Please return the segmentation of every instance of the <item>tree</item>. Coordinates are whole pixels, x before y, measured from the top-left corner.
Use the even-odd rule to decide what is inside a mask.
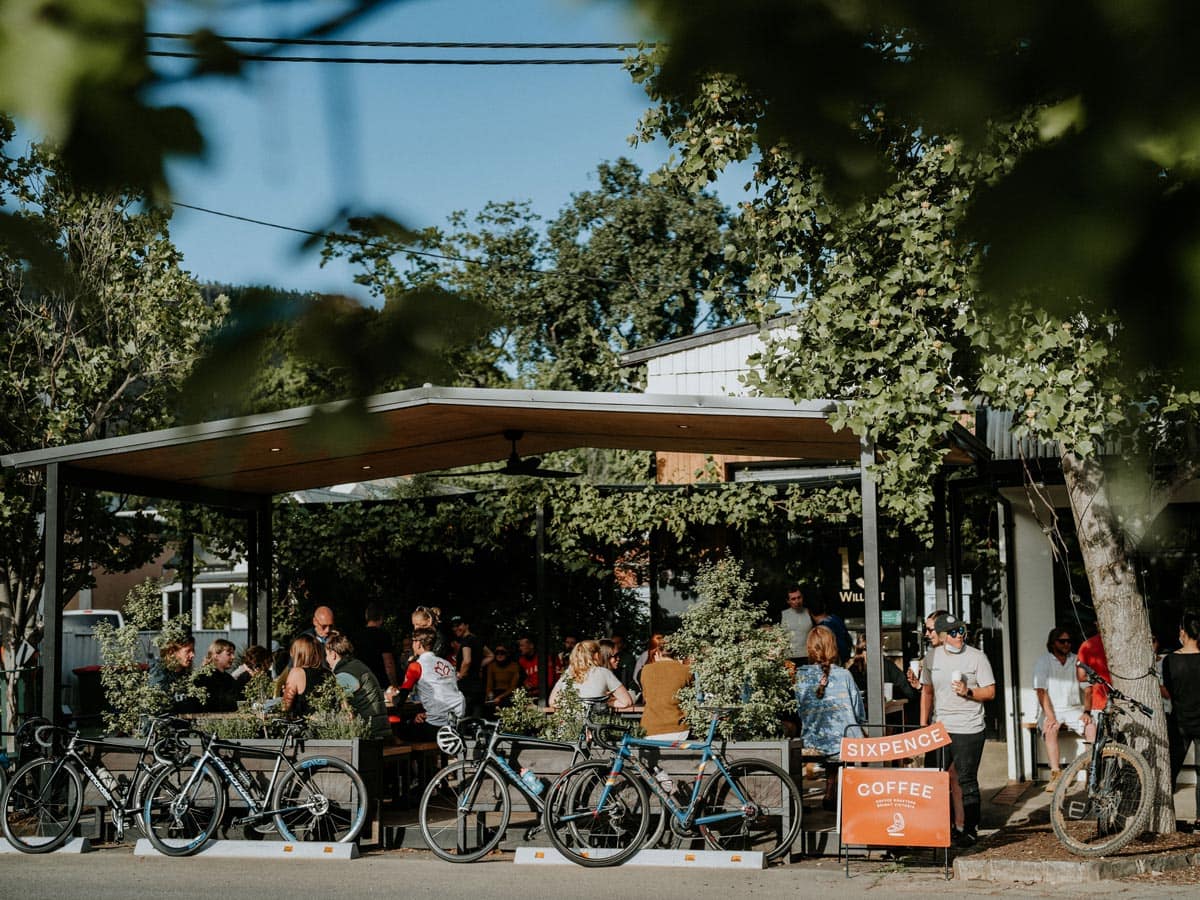
[[[731,245],[728,211],[711,196],[645,180],[636,164],[624,159],[598,166],[596,190],[578,193],[542,233],[538,217],[522,202],[489,202],[472,220],[462,211],[451,216],[448,229],[427,229],[414,247],[373,232],[367,222],[353,234],[327,244],[326,257],[346,257],[364,269],[356,280],[383,299],[409,287],[438,288],[474,300],[492,312],[494,326],[488,334],[460,348],[454,357],[460,383],[491,386],[517,384],[546,389],[613,390],[628,387],[631,373],[618,365],[621,352],[729,322],[742,314],[742,269],[725,255]],[[718,276],[724,285],[720,292],[711,289]]]
[[[1014,411],[1014,433],[1057,442],[1095,607],[1118,686],[1144,702],[1160,707],[1153,680],[1143,677],[1153,664],[1148,620],[1129,555],[1146,525],[1196,469],[1187,451],[1200,397],[1177,388],[1178,373],[1168,367],[1132,367],[1122,353],[1124,324],[1091,297],[1062,298],[1060,315],[1028,302],[993,304],[979,275],[986,256],[967,228],[974,197],[1008,175],[1039,142],[1036,111],[969,144],[890,119],[882,109],[862,123],[863,140],[888,166],[887,186],[875,196],[848,200],[829,189],[822,169],[798,161],[762,127],[768,102],[728,76],[714,76],[690,99],[663,93],[653,66],[638,71],[657,103],[644,120],[642,136],[666,134],[682,157],[673,174],[693,188],[702,187],[732,160],[755,158],[755,197],[742,205],[743,261],[754,266],[764,322],[782,311],[782,301],[771,297],[777,285],[801,292],[790,326],[771,331],[754,386],[797,399],[829,398],[839,402],[830,424],[875,438],[884,452],[876,469],[885,510],[917,527],[927,526],[931,479],[940,467],[945,438],[961,413],[977,404]],[[1132,513],[1117,506],[1110,483],[1117,450],[1150,480],[1166,473],[1144,507]],[[1173,829],[1162,711],[1145,735],[1155,753],[1160,777],[1158,831]]]
[[[9,215],[55,254],[58,278],[45,279],[46,269],[30,270],[20,250],[0,241],[0,347],[5,363],[0,369],[0,450],[9,453],[157,428],[170,424],[179,393],[203,338],[223,314],[221,304],[204,302],[169,239],[168,216],[133,193],[98,195],[77,191],[52,149],[38,145],[19,157],[7,153],[13,134],[11,122],[0,122],[0,180]],[[9,662],[21,640],[37,638],[39,606],[45,574],[40,518],[45,506],[44,474],[36,470],[5,471],[0,474],[0,643]],[[150,519],[139,515],[117,518],[126,501],[88,494],[72,498],[67,511],[68,539],[61,602],[92,582],[92,563],[119,572],[143,564],[161,547]],[[9,709],[15,711],[15,691],[9,690]]]
[[[1195,351],[1200,278],[1191,262],[1200,239],[1196,121],[1200,113],[1192,54],[1196,26],[1192,8],[1179,0],[1146,7],[1088,3],[1065,9],[1051,4],[1024,2],[970,7],[923,0],[848,5],[806,0],[755,0],[734,4],[686,0],[639,0],[662,29],[667,45],[659,88],[666,94],[689,97],[716,72],[735,77],[763,102],[757,129],[771,145],[823,171],[839,197],[873,197],[896,176],[885,150],[874,143],[864,123],[880,112],[930,135],[956,135],[966,149],[986,147],[991,126],[1037,108],[1037,128],[1023,157],[974,197],[964,223],[988,249],[979,273],[993,298],[1036,303],[1059,314],[1070,315],[1069,298],[1082,295],[1122,320],[1120,340],[1130,368],[1149,362],[1183,367],[1191,380],[1200,372]],[[717,128],[709,141],[729,141],[731,135]]]

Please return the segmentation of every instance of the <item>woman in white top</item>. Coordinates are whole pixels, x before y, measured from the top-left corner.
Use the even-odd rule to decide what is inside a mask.
[[[624,709],[634,705],[631,696],[612,670],[602,664],[599,643],[591,640],[577,642],[571,653],[567,669],[551,691],[549,702],[550,708],[555,708],[558,695],[569,678],[574,684],[578,695],[585,700],[606,699],[609,705],[616,709]]]

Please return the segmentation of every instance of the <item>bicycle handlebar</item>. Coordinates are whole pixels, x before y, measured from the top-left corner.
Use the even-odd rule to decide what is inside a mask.
[[[1088,682],[1093,685],[1098,684],[1104,687],[1110,696],[1114,699],[1125,702],[1147,717],[1153,717],[1152,708],[1128,696],[1113,686],[1111,682],[1086,663],[1077,660],[1076,665],[1084,674]]]

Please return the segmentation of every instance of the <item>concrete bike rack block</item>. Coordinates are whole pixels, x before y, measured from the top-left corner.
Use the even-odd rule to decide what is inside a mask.
[[[350,860],[360,858],[357,843],[291,842],[273,841],[215,840],[210,842],[195,855],[199,857],[218,858],[271,859],[340,860]],[[134,852],[135,856],[162,857],[149,841],[143,838],[137,841]]]
[[[639,852],[624,863],[622,867],[637,866],[706,869],[763,869],[767,867],[763,852],[735,852],[704,850],[684,850],[646,849]],[[576,865],[554,849],[549,847],[518,847],[513,863],[531,865]],[[614,852],[597,848],[588,855],[599,858]]]

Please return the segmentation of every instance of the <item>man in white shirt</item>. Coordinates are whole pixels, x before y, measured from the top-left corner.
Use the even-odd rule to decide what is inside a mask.
[[[803,593],[798,585],[793,585],[788,588],[787,597],[787,607],[781,613],[781,623],[789,632],[791,641],[789,655],[792,662],[797,666],[807,664],[807,651],[806,646],[808,635],[813,625],[812,616],[804,606]]]
[[[1094,737],[1095,725],[1084,715],[1082,696],[1076,670],[1076,656],[1071,651],[1071,635],[1066,629],[1054,628],[1049,633],[1046,645],[1048,652],[1038,659],[1034,669],[1033,682],[1039,706],[1039,726],[1042,732],[1051,769],[1047,792],[1052,792],[1061,773],[1058,734],[1063,727],[1091,741]]]

